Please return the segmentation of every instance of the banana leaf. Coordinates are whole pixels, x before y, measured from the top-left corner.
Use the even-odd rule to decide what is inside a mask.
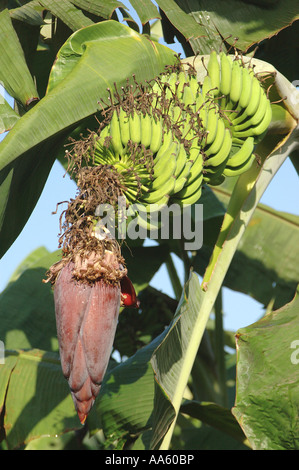
[[[0,397],[0,414],[1,420],[0,433],[5,439],[8,450],[19,448],[34,439],[43,435],[54,436],[61,434],[67,430],[77,429],[81,426],[77,418],[67,384],[62,374],[58,353],[51,353],[35,349],[26,351],[22,350],[5,351],[5,364],[0,367],[0,380],[1,384]]]
[[[62,2],[58,2],[54,0],[43,0],[39,3],[54,15],[62,20],[64,24],[68,26],[73,32],[84,27],[92,25],[93,21],[83,14],[81,10],[76,8],[70,1],[66,0]]]
[[[76,125],[99,110],[99,100],[108,97],[107,87],[113,88],[115,82],[118,87],[126,84],[127,79],[135,75],[138,81],[153,78],[161,72],[166,65],[175,61],[174,52],[159,44],[154,44],[146,37],[115,21],[106,21],[79,30],[70,37],[60,51],[51,73],[48,94],[19,120],[0,145],[0,244],[1,248],[0,257],[4,254],[19,234],[26,223],[41,193],[57,154],[66,138]]]
[[[235,45],[239,49],[245,52],[253,45],[275,35],[281,30],[292,24],[299,16],[297,0],[287,0],[283,2],[271,2],[270,7],[267,1],[226,0],[225,2],[218,0],[211,1],[207,0],[157,0],[158,5],[164,12],[169,21],[165,25],[169,35],[174,37],[179,32],[189,40],[194,52],[209,53],[213,47],[218,51],[224,40],[230,45]],[[193,24],[194,31],[196,23],[201,29],[201,33],[190,38],[190,27],[186,30],[186,15]]]
[[[4,88],[9,94],[11,96],[20,102],[25,108],[30,106],[30,104],[38,100],[37,91],[31,75],[26,63],[24,54],[15,30],[12,24],[8,10],[4,9],[0,14],[0,81]]]
[[[20,117],[19,116],[11,107],[7,101],[0,95],[0,134],[10,130],[14,125]]]
[[[126,9],[125,5],[121,2],[117,0],[71,0],[71,4],[72,3],[79,8],[88,12],[106,19],[110,19],[114,11],[118,8],[122,8]]]
[[[257,322],[237,332],[237,389],[235,406],[232,411],[248,439],[253,449],[258,450],[299,450],[299,428],[298,424],[299,396],[299,370],[298,366],[299,336],[299,300],[297,292],[293,301],[278,310],[271,312]]]

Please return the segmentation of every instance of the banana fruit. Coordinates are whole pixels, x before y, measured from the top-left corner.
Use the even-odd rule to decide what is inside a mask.
[[[217,185],[222,183],[225,177],[238,175],[250,168],[255,158],[254,153],[256,144],[264,135],[268,128],[272,118],[272,108],[266,92],[250,65],[246,66],[240,57],[232,57],[222,52],[218,54],[212,51],[205,69],[207,73],[200,84],[192,68],[188,71],[182,69],[163,74],[145,86],[143,97],[141,88],[136,88],[136,95],[132,103],[132,87],[129,101],[122,103],[115,109],[109,122],[96,137],[91,155],[95,165],[110,165],[118,172],[127,204],[140,203],[146,207],[152,204],[163,205],[176,202],[181,206],[195,203],[199,200],[203,184]],[[148,214],[143,216],[145,223],[149,226]]]

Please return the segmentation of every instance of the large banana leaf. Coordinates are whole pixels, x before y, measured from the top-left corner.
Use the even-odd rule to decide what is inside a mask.
[[[106,19],[110,19],[112,15],[116,8],[125,8],[124,4],[117,0],[71,0],[71,2],[79,8],[96,15]]]
[[[24,105],[25,107],[31,105],[29,104],[38,99],[36,88],[26,63],[23,51],[14,28],[13,27],[8,10],[5,10],[0,13],[0,81],[9,94]]]
[[[272,36],[273,36],[299,18],[298,5],[297,0],[287,0],[283,2],[271,2],[271,7],[267,1],[226,0],[225,2],[221,0],[156,0],[170,22],[165,25],[175,35],[178,31],[189,40],[194,52],[209,53],[212,48],[219,49],[223,42],[223,38],[230,44],[236,44],[239,49],[247,51],[250,46]],[[194,29],[196,23],[201,29],[201,33],[190,39],[190,27],[186,32],[186,13],[189,17]]]
[[[44,435],[53,436],[58,435],[67,430],[75,429],[80,427],[74,408],[67,384],[61,372],[61,367],[58,353],[50,353],[39,350],[17,351],[6,351],[5,362],[0,369],[0,381],[1,385],[0,396],[0,403],[1,433],[5,438],[8,448],[13,449],[21,446],[33,439]]]
[[[293,301],[280,309],[267,314],[264,318],[250,326],[237,331],[237,349],[238,353],[237,366],[237,376],[238,374],[236,401],[235,406],[232,411],[245,433],[253,448],[259,450],[299,450],[299,420],[298,416],[299,404],[299,369],[298,365],[299,337],[299,299],[297,294]]]
[[[72,31],[75,31],[82,28],[93,24],[93,21],[84,15],[82,11],[78,9],[68,0],[64,0],[63,2],[55,0],[41,0],[40,3],[43,6],[54,15],[61,19]]]
[[[98,100],[107,98],[107,87],[113,88],[114,82],[119,87],[125,84],[127,79],[135,75],[138,81],[152,78],[161,72],[166,64],[175,62],[174,54],[170,49],[152,42],[146,37],[117,22],[105,21],[77,31],[69,38],[61,50],[57,62],[54,64],[50,80],[50,89],[47,95],[32,109],[19,120],[0,145],[0,244],[1,248],[0,257],[4,254],[19,234],[29,217],[41,193],[58,151],[67,136],[77,123],[98,111],[99,107]]]

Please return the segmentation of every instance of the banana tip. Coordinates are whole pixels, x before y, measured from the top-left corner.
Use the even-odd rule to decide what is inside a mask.
[[[87,417],[87,414],[83,413],[78,411],[77,413],[80,421],[83,426],[85,422]]]

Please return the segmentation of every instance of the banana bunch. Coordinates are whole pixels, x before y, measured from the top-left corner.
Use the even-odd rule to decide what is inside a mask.
[[[247,66],[239,59],[232,60],[231,57],[222,52],[218,57],[214,50],[210,56],[209,62],[207,68],[210,81],[210,89],[213,93],[214,97],[218,98],[226,130],[230,131],[231,139],[231,148],[222,172],[219,170],[222,178],[226,176],[237,176],[246,171],[251,167],[254,159],[254,148],[258,141],[262,139],[267,130],[272,118],[272,111],[271,104],[263,87],[260,81],[254,73],[253,69]],[[206,170],[208,175],[215,170],[210,170],[210,164],[214,165],[214,155],[206,160]],[[205,181],[213,185],[207,178]]]
[[[154,204],[159,208],[174,202],[182,206],[193,204],[200,199],[203,184],[217,185],[222,183],[227,176],[236,176],[248,170],[253,163],[255,145],[267,130],[272,117],[271,106],[263,87],[251,68],[246,66],[239,58],[234,59],[223,53],[212,52],[206,68],[207,74],[200,85],[193,70],[177,70],[167,74],[163,74],[151,84],[145,87],[143,97],[140,86],[133,101],[130,94],[130,107],[125,99],[112,109],[110,120],[95,137],[90,157],[95,165],[111,165],[118,174],[128,206],[137,203],[143,207],[143,213],[139,224],[150,225],[150,208]]]

